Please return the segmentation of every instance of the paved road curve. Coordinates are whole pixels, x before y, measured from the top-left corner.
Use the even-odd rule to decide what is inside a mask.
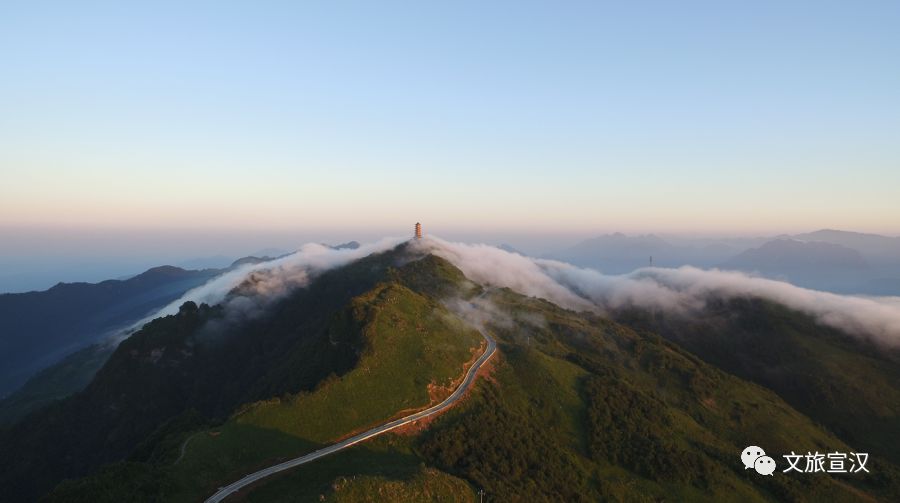
[[[274,474],[315,460],[344,449],[363,441],[394,429],[401,426],[432,415],[445,409],[457,401],[465,392],[474,380],[477,372],[486,361],[492,357],[496,349],[496,341],[482,330],[481,334],[487,342],[487,348],[483,353],[468,370],[463,381],[449,397],[442,402],[425,410],[390,422],[349,438],[343,441],[294,459],[254,472],[231,484],[221,488],[205,502],[210,503],[217,503],[243,488],[255,482]]]

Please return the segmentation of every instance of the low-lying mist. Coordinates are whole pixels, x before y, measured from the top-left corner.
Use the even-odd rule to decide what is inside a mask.
[[[315,243],[305,244],[294,253],[274,260],[255,264],[246,264],[213,279],[201,286],[188,291],[181,297],[134,325],[134,330],[157,317],[175,314],[183,303],[190,301],[212,305],[224,303],[228,317],[254,317],[262,313],[266,307],[295,289],[305,286],[317,275],[330,269],[341,266],[366,256],[388,250],[403,242],[403,238],[385,238],[378,241],[362,245],[355,249],[344,248],[338,249]]]
[[[756,277],[737,272],[699,269],[694,267],[666,268],[643,268],[626,275],[605,275],[600,272],[553,260],[535,259],[487,245],[450,242],[429,235],[423,239],[410,241],[410,251],[424,255],[430,253],[448,260],[457,267],[471,280],[486,286],[506,287],[526,295],[542,298],[569,309],[602,313],[632,307],[661,310],[688,316],[703,309],[710,300],[745,297],[766,299],[810,315],[821,323],[891,347],[900,347],[900,297],[868,297],[840,295],[802,288],[783,282]],[[334,249],[320,244],[306,244],[295,253],[273,261],[240,267],[190,291],[158,312],[136,324],[135,329],[154,318],[176,313],[180,305],[187,301],[211,304],[224,304],[228,318],[256,317],[270,304],[295,289],[305,286],[315,275],[374,253],[386,251],[404,242],[404,238],[386,238],[354,249]]]
[[[426,237],[413,245],[423,252],[432,253],[446,259],[462,270],[470,280],[483,284],[509,288],[524,294],[542,298],[570,309],[602,312],[629,307],[650,308],[686,315],[702,310],[709,300],[717,298],[755,297],[770,300],[810,315],[822,323],[891,347],[900,347],[900,297],[866,297],[841,295],[802,288],[783,282],[750,276],[744,273],[716,270],[704,270],[692,267],[668,268],[643,268],[626,275],[605,275],[596,270],[580,268],[563,262],[529,258],[491,246],[448,242],[435,237]]]

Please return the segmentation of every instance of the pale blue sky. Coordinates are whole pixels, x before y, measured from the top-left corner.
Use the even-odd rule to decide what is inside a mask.
[[[397,234],[419,219],[443,234],[493,231],[580,234],[620,231],[761,233],[833,227],[900,234],[900,2],[297,2],[3,2],[0,7],[0,228],[7,236],[25,229],[204,229],[224,233]]]

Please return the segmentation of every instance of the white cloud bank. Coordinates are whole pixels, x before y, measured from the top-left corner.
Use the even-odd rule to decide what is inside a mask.
[[[865,297],[841,295],[801,288],[784,282],[749,276],[743,273],[715,270],[702,270],[694,267],[668,268],[643,268],[627,275],[609,276],[594,270],[579,268],[562,262],[529,258],[490,246],[448,242],[434,237],[426,237],[415,244],[421,251],[433,253],[446,259],[458,267],[472,280],[479,283],[510,288],[524,294],[545,299],[570,309],[601,311],[631,306],[659,309],[686,314],[704,307],[710,298],[757,297],[767,299],[813,316],[821,323],[895,347],[900,347],[900,297]]]
[[[644,268],[627,275],[611,276],[558,261],[534,259],[487,245],[449,242],[433,236],[411,241],[413,251],[435,254],[453,263],[471,280],[484,285],[509,288],[526,295],[542,298],[569,309],[601,312],[630,306],[658,309],[685,314],[703,308],[710,298],[758,297],[777,302],[813,316],[821,323],[895,347],[900,347],[900,297],[864,297],[840,295],[801,288],[784,282],[749,276],[743,273],[687,267],[676,268]],[[211,304],[226,303],[226,312],[238,316],[253,316],[261,312],[268,304],[295,289],[307,285],[311,278],[329,269],[341,266],[368,255],[390,249],[406,240],[402,238],[387,238],[358,248],[337,250],[318,244],[306,244],[295,253],[273,261],[240,267],[188,292],[156,313],[136,324],[135,329],[156,317],[177,313],[179,306],[187,301]]]
[[[180,306],[188,301],[213,305],[225,302],[227,312],[251,317],[261,312],[268,304],[284,296],[293,290],[307,285],[311,279],[325,271],[341,266],[366,256],[393,248],[402,242],[404,238],[385,238],[376,242],[362,245],[355,249],[337,249],[314,243],[304,245],[294,253],[274,260],[256,264],[246,264],[213,279],[204,284],[189,291],[163,308],[135,324],[132,329],[139,328],[152,319],[177,313]]]

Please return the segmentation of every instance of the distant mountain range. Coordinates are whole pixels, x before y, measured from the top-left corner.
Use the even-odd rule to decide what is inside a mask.
[[[101,340],[116,328],[123,328],[162,306],[176,299],[188,290],[219,274],[220,270],[187,270],[170,266],[155,267],[128,280],[109,280],[98,283],[60,283],[46,291],[9,294],[0,294],[0,396],[5,395],[19,386],[35,372],[52,364],[71,352]]]
[[[742,250],[726,242],[686,241],[676,244],[653,234],[630,236],[620,233],[613,233],[586,240],[568,249],[547,256],[586,267],[596,268],[607,274],[622,274],[651,264],[663,267],[677,267],[683,265],[694,265],[700,267],[707,267],[727,259]]]
[[[356,241],[352,241],[334,245],[325,245],[337,250],[344,249],[356,249],[360,247],[360,243]]]
[[[98,283],[60,283],[45,291],[0,294],[0,399],[8,395],[41,370],[48,369],[32,387],[26,387],[17,399],[16,409],[27,410],[34,401],[66,391],[76,391],[102,362],[102,356],[107,354],[102,345],[108,337],[176,299],[187,291],[232,268],[273,260],[268,256],[249,256],[232,261],[223,268],[214,269],[188,270],[172,266],[159,266],[124,280],[109,280]],[[7,414],[9,403],[0,401],[0,424]],[[70,371],[73,367],[85,371],[75,377]]]
[[[654,235],[629,236],[619,233],[606,235],[584,241],[572,247],[547,256],[583,266],[595,268],[609,274],[621,274],[650,265],[651,256],[653,266],[674,267],[689,265],[704,268],[715,267],[742,271],[772,278],[786,280],[801,286],[844,293],[900,295],[900,238],[835,230],[821,230],[815,232],[766,238],[736,239],[697,239],[679,238],[670,240]]]
[[[881,235],[826,229],[809,233],[793,235],[793,239],[804,241],[813,241],[831,243],[854,249],[858,251],[871,263],[876,265],[885,263],[895,265],[900,261],[900,237],[890,237]]]
[[[871,266],[859,251],[839,244],[816,241],[800,241],[793,239],[777,239],[765,243],[760,247],[747,250],[722,263],[720,267],[726,269],[745,271],[777,279],[782,279],[798,285],[819,289],[837,291],[860,290],[870,276]]]
[[[176,264],[177,267],[190,270],[215,269],[219,269],[226,268],[234,262],[235,258],[222,255],[216,255],[214,256],[193,258]],[[255,253],[250,256],[258,255]]]
[[[500,249],[508,252],[513,253],[524,256],[528,256],[527,254],[506,243],[503,243],[496,246]]]
[[[739,269],[753,269],[766,272],[770,271],[777,272],[805,269],[816,270],[823,267],[838,270],[847,270],[860,271],[868,268],[869,264],[859,251],[838,244],[815,241],[800,241],[792,239],[778,239],[765,243],[757,248],[752,248],[741,253],[723,263],[723,267]]]

